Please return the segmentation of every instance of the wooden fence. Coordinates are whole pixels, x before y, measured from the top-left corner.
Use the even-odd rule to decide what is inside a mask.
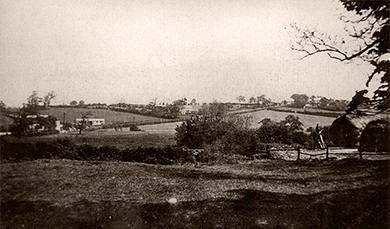
[[[357,156],[360,158],[358,159],[363,159],[363,156],[367,156],[367,158],[374,156],[379,156],[390,157],[390,154],[385,152],[363,152],[356,149],[343,148],[337,147],[327,147],[323,150],[319,151],[315,151],[305,152],[302,148],[298,146],[299,147],[289,147],[281,149],[273,149],[269,147],[267,147],[266,151],[260,153],[266,154],[270,156],[272,151],[276,152],[287,151],[296,151],[296,160],[298,161],[303,159],[303,156],[307,156],[311,159],[321,157],[325,157],[325,160],[334,159],[335,157],[331,154],[341,156],[339,157]]]

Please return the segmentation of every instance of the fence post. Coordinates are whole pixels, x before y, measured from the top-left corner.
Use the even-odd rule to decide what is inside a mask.
[[[326,147],[326,160],[330,159],[329,158],[329,149],[327,145]]]
[[[297,149],[298,153],[298,157],[297,159],[299,162],[300,158],[300,146],[298,146]]]
[[[270,152],[270,148],[269,145],[266,145],[266,149],[267,157],[270,157],[271,156]]]
[[[359,150],[359,158],[362,159],[362,152],[363,151]]]

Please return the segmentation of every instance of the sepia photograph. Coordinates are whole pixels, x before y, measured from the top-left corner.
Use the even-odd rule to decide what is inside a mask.
[[[276,228],[280,229],[315,228],[390,228],[390,160],[390,1],[386,0],[82,0],[0,0],[0,228],[135,228]]]

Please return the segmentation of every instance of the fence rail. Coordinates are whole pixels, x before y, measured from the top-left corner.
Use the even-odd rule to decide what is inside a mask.
[[[310,159],[318,157],[322,157],[325,156],[325,160],[327,160],[332,159],[331,155],[338,156],[354,156],[354,155],[359,157],[359,159],[363,159],[363,156],[385,156],[390,157],[390,154],[385,152],[364,152],[357,150],[359,149],[354,149],[335,147],[326,147],[324,152],[322,152],[316,151],[319,153],[306,152],[300,147],[291,147],[280,149],[276,149],[268,148],[268,146],[266,152],[262,152],[265,153],[269,154],[272,152],[278,152],[282,151],[291,152],[295,152],[296,150],[296,160],[298,161],[303,159],[302,155],[303,156],[308,156]]]

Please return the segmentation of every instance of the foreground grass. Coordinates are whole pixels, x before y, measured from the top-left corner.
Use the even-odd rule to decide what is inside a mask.
[[[29,162],[1,164],[1,225],[5,228],[170,228],[363,228],[388,228],[389,224],[389,161],[346,160],[329,162],[289,162],[274,160],[257,161],[231,165],[217,165],[195,168],[191,165],[177,166],[161,166],[138,163],[114,162],[92,162],[65,160],[38,160]],[[178,200],[178,204],[168,204],[167,200],[173,197]]]

